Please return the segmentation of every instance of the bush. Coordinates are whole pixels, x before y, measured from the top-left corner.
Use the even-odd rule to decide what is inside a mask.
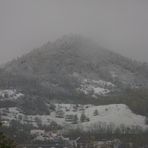
[[[97,109],[96,109],[93,114],[95,116],[99,115],[99,113]]]
[[[145,124],[148,125],[148,117],[146,117],[145,120]]]
[[[90,119],[86,116],[84,112],[81,114],[80,121],[83,122],[88,122],[89,120]]]
[[[0,148],[16,148],[16,146],[15,142],[7,137],[0,131]],[[0,124],[0,128],[2,126],[1,122]]]

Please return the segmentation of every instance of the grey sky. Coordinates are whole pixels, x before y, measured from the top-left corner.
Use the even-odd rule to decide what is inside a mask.
[[[52,41],[66,34],[73,33],[77,33],[91,38],[97,41],[100,45],[123,54],[124,55],[140,60],[148,62],[148,0],[0,0],[0,64],[7,61],[22,54],[27,52],[32,49],[40,46],[48,41]]]

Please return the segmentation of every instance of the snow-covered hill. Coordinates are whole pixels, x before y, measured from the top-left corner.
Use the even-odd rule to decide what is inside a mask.
[[[25,123],[30,123],[34,126],[37,127],[38,125],[37,120],[40,120],[41,124],[44,125],[48,125],[53,121],[62,126],[62,127],[71,128],[75,128],[80,127],[87,130],[91,128],[94,128],[102,124],[110,125],[114,125],[114,127],[118,127],[122,125],[126,126],[127,127],[138,126],[144,129],[148,127],[145,123],[145,117],[143,116],[134,114],[126,105],[122,104],[117,104],[98,106],[90,105],[84,105],[64,104],[55,104],[56,107],[54,112],[53,110],[50,115],[25,115],[19,111],[16,107],[10,108],[1,108],[0,111],[2,116],[2,120],[5,121],[9,122],[12,120],[17,120],[24,124]],[[88,120],[86,120],[82,122],[81,119],[82,114],[86,114],[85,115]],[[74,124],[74,119],[72,118],[77,115],[77,120]]]

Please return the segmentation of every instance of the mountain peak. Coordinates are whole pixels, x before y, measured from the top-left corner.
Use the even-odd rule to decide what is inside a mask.
[[[68,93],[70,88],[75,90],[81,83],[85,79],[89,80],[90,83],[96,80],[100,80],[112,83],[119,87],[138,87],[142,84],[144,86],[148,86],[148,79],[146,76],[147,68],[140,66],[135,62],[127,58],[115,53],[101,47],[89,39],[79,35],[69,34],[71,35],[66,35],[59,39],[54,42],[48,42],[48,43],[8,64],[4,67],[4,71],[17,76],[21,76],[21,78],[33,79],[42,86],[48,89],[52,89],[56,92],[57,90],[64,93]],[[77,73],[77,78],[72,74]],[[83,87],[88,86],[87,84]]]

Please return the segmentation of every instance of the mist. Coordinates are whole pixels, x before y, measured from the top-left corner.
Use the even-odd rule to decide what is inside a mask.
[[[76,34],[80,34],[84,36],[88,37],[96,41],[100,45],[104,47],[129,57],[140,61],[144,61],[148,62],[147,56],[148,54],[148,28],[147,30],[148,22],[148,1],[146,0],[123,0],[79,0],[37,0],[0,0],[0,64],[4,63],[24,54],[35,48],[39,47],[43,44],[49,41],[53,41],[58,38],[66,34],[72,33]]]

